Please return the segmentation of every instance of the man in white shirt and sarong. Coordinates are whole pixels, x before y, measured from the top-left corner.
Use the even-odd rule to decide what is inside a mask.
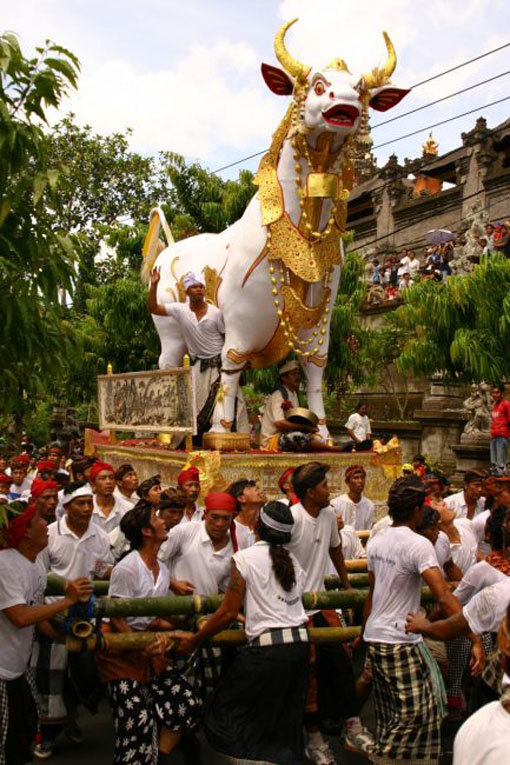
[[[183,303],[177,302],[157,303],[157,288],[160,278],[159,269],[153,269],[147,301],[148,310],[153,314],[172,317],[177,323],[191,360],[195,390],[197,419],[197,432],[199,439],[209,428],[221,381],[221,356],[223,348],[225,328],[222,313],[216,306],[207,302],[205,298],[205,281],[202,277],[190,272],[183,277],[182,282],[189,302]],[[236,428],[238,432],[249,432],[249,426],[244,399],[240,390],[236,402]]]

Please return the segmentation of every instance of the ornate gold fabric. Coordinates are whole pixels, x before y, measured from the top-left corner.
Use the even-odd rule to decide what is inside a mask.
[[[305,305],[292,288],[285,284],[281,289],[281,294],[284,301],[284,310],[290,319],[294,329],[310,329],[319,322],[324,313],[324,309],[329,302],[331,291],[328,287],[323,292],[321,302],[318,306],[311,308]]]
[[[293,224],[288,215],[284,213],[282,217],[271,225],[271,239],[272,245],[268,256],[270,260],[281,260],[289,269],[306,282],[311,283],[320,281],[333,265],[340,265],[341,261],[340,239],[341,235],[335,226],[328,237],[317,243],[307,240]]]

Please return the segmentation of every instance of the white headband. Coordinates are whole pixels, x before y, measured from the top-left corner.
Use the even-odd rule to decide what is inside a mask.
[[[90,486],[86,484],[86,485],[81,486],[69,494],[64,494],[63,503],[64,506],[68,504],[78,497],[87,496],[92,496],[93,494],[92,490]]]
[[[197,285],[205,286],[205,282],[202,276],[197,276],[194,272],[189,272],[184,275],[182,279],[184,290],[186,291],[189,287]]]
[[[279,522],[275,520],[265,513],[264,509],[261,508],[259,517],[262,522],[268,527],[274,530],[279,531],[285,533],[291,533],[294,523],[285,523]]]

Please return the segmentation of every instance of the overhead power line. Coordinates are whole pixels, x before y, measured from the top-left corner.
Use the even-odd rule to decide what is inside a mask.
[[[470,64],[493,54],[510,46],[509,42],[450,68],[419,82],[412,86],[411,91],[429,82],[439,78]],[[407,113],[375,125],[373,129],[387,123],[431,106],[442,101],[473,89],[481,85],[508,74],[508,72],[505,72],[492,78],[476,84],[438,100],[432,102]],[[264,149],[211,171],[214,174],[221,172],[260,156],[266,153],[268,149]],[[412,133],[400,138],[394,139],[395,142],[400,139],[414,134]],[[430,129],[425,127],[423,130]],[[487,107],[478,107],[482,109]],[[471,112],[465,112],[466,115]],[[445,123],[437,123],[439,125]],[[451,119],[457,119],[457,117]]]

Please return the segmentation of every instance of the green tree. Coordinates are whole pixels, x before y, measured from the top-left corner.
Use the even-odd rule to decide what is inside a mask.
[[[465,276],[452,276],[443,283],[423,282],[406,291],[404,304],[395,311],[395,322],[405,336],[402,349],[397,361],[398,370],[418,376],[442,375],[445,380],[492,381],[508,378],[508,349],[510,341],[510,262],[502,255],[482,256],[481,263]]]
[[[50,201],[56,201],[59,170],[48,161],[48,140],[43,130],[47,107],[58,107],[68,89],[76,87],[79,65],[75,56],[63,48],[48,42],[37,50],[37,57],[26,59],[14,34],[7,33],[0,36],[0,287],[2,297],[0,304],[0,346],[4,365],[0,385],[0,412],[13,413],[19,428],[25,410],[58,371],[71,347],[72,331],[59,304],[59,296],[62,290],[73,293],[74,257],[72,244],[66,232],[51,224],[44,209],[43,196]]]

